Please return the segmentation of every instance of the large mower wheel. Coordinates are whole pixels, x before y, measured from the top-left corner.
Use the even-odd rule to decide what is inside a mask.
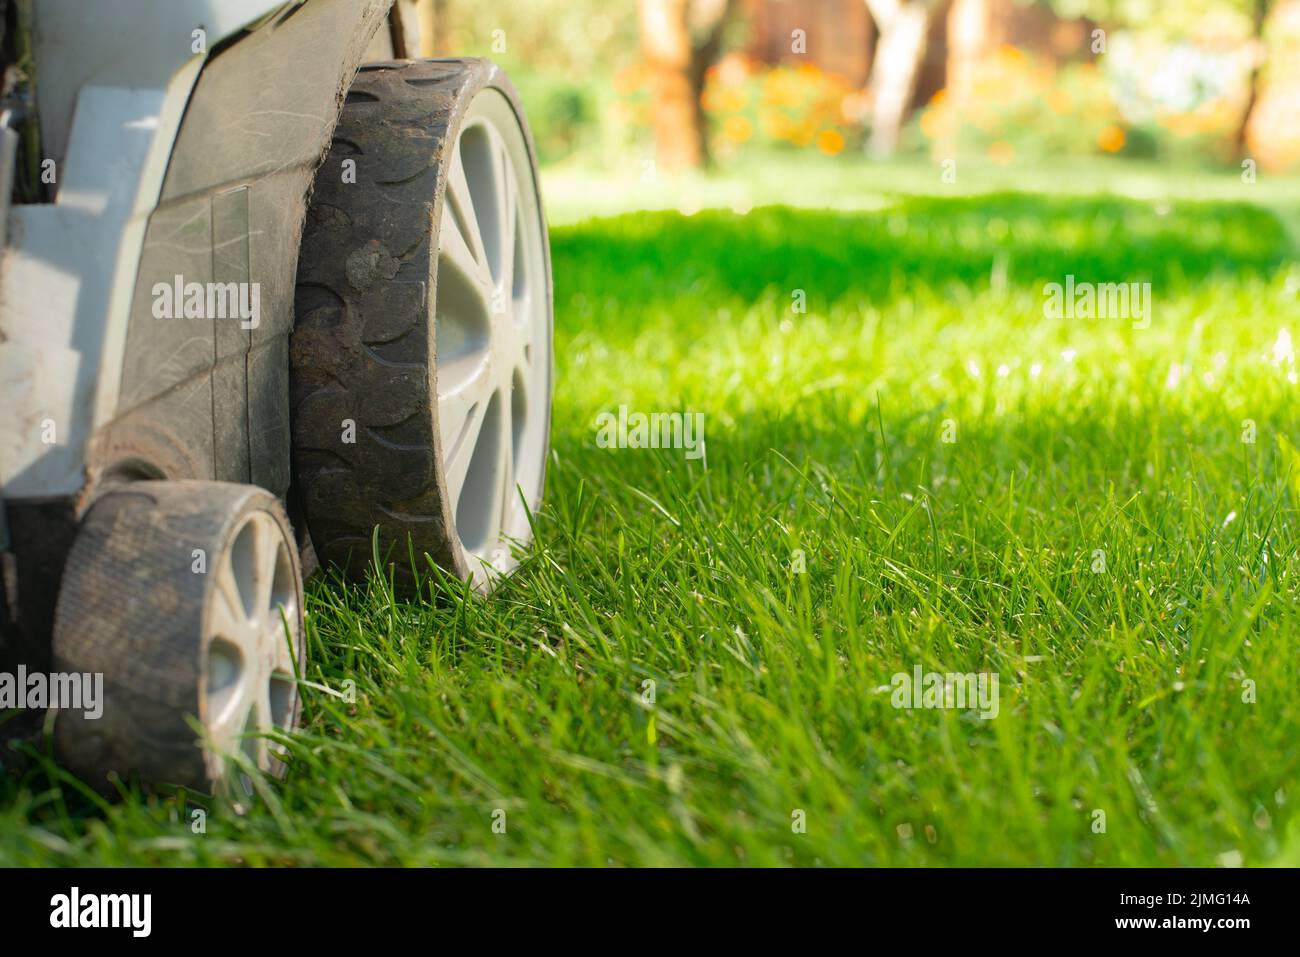
[[[366,571],[377,525],[381,550],[404,582],[411,554],[419,564],[426,554],[445,569],[483,590],[518,564],[512,548],[532,538],[528,513],[541,505],[547,452],[552,381],[552,316],[549,253],[532,144],[516,94],[502,73],[487,60],[406,61],[363,67],[350,90],[327,158],[317,175],[298,266],[295,330],[291,346],[294,475],[305,519],[318,556],[360,578]]]

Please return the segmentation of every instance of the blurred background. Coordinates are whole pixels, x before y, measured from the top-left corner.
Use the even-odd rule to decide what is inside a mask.
[[[1300,168],[1300,0],[799,0],[425,0],[433,55],[484,55],[505,66],[523,95],[546,172],[552,215],[563,219],[630,208],[779,202],[839,206],[865,201],[873,183],[913,191],[919,184],[982,189],[1087,186],[1113,178],[1130,186],[1152,170],[1164,177],[1218,170],[1246,176],[1288,174]]]

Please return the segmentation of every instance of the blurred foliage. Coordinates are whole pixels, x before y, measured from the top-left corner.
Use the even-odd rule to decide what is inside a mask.
[[[1251,0],[1190,0],[1176,5],[1145,0],[1017,0],[1050,7],[1060,16],[1088,15],[1106,31],[1106,52],[1096,65],[1056,62],[1019,47],[1001,47],[978,66],[974,94],[961,103],[942,89],[911,121],[903,145],[935,156],[978,155],[1004,165],[1051,156],[1107,155],[1204,161],[1230,159],[1251,60]],[[488,56],[504,66],[519,89],[544,163],[578,156],[608,167],[649,155],[651,105],[647,74],[641,61],[634,3],[597,0],[531,0],[527,3],[444,0],[439,5],[438,48],[441,54]],[[738,16],[726,35],[729,52],[708,74],[704,99],[714,154],[722,162],[769,149],[837,154],[855,152],[863,140],[870,95],[811,62],[771,66],[742,55],[751,25]],[[1281,169],[1300,162],[1300,124],[1295,124],[1297,55],[1300,39],[1271,20],[1265,76],[1287,79],[1260,102],[1252,150],[1266,168]]]
[[[556,75],[512,69],[511,73],[520,89],[542,161],[553,161],[567,157],[590,143],[599,136],[600,97],[588,88]]]
[[[634,3],[603,0],[529,0],[525,3],[509,2],[484,3],[480,0],[440,0],[437,6],[437,45],[440,51],[463,55],[485,55],[502,62],[525,63],[534,71],[561,74],[575,83],[590,83],[597,76],[638,55],[638,36]]]
[[[1251,14],[1257,0],[1179,0],[1175,4],[1164,0],[1016,0],[1023,5],[1038,4],[1049,8],[1062,18],[1087,17],[1107,27],[1124,26],[1138,27],[1172,38],[1185,38],[1197,35],[1241,39],[1249,34]]]
[[[770,67],[742,55],[732,54],[708,70],[702,102],[712,128],[714,156],[726,160],[754,148],[813,149],[831,157],[860,144],[864,94],[841,76],[808,63]],[[652,105],[648,70],[640,63],[621,70],[614,82],[619,98],[614,120],[628,129],[624,139],[639,140],[649,128]]]
[[[814,148],[826,155],[836,155],[861,139],[862,92],[838,74],[825,71],[808,62],[797,66],[781,65],[772,68],[735,56],[713,68],[708,77],[703,103],[718,133],[718,156],[727,157],[750,145],[801,149]]]
[[[1094,64],[1071,64],[1059,70],[1017,48],[1008,46],[976,65],[969,95],[960,103],[945,90],[940,90],[919,117],[919,128],[935,155],[979,153],[1004,166],[1015,160],[1053,155],[1077,155],[1120,152],[1127,140],[1101,71]]]
[[[610,79],[616,70],[638,58],[638,36],[634,3],[608,3],[603,0],[530,0],[526,3],[484,3],[477,0],[440,0],[437,9],[437,49],[441,55],[487,56],[505,68],[520,91],[543,162],[559,160],[576,152],[606,155],[626,145],[608,139],[613,132],[605,121],[614,107]]]
[[[1194,159],[1225,155],[1240,116],[1230,85],[1205,81],[1206,76],[1217,76],[1203,58],[1185,55],[1187,50],[1129,34],[1119,34],[1110,41],[1113,51],[1099,65],[1088,63],[1054,67],[1051,62],[1009,45],[977,65],[970,95],[961,103],[941,89],[917,118],[919,130],[934,156],[981,154],[998,163],[1057,156],[1121,153],[1132,157]]]

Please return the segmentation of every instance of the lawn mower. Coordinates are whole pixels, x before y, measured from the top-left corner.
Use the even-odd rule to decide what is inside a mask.
[[[4,58],[0,286],[0,671],[98,676],[103,688],[102,714],[53,701],[52,740],[62,762],[97,787],[119,774],[211,792],[284,770],[277,742],[297,724],[304,662],[303,577],[319,563],[358,579],[376,564],[401,588],[435,566],[483,593],[516,568],[543,493],[552,385],[552,305],[549,254],[533,144],[515,89],[490,61],[428,58],[432,3],[404,0],[1,0]],[[0,715],[13,731],[25,716]]]

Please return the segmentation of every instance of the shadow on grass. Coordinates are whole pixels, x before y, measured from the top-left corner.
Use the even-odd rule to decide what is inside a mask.
[[[587,297],[604,293],[604,300],[647,307],[672,307],[683,295],[753,300],[770,293],[786,299],[794,288],[807,290],[810,308],[823,308],[840,300],[884,302],[928,288],[940,295],[954,286],[987,287],[996,270],[1008,286],[1038,289],[1069,274],[1092,282],[1150,282],[1162,288],[1193,286],[1227,276],[1269,278],[1288,261],[1289,241],[1284,227],[1272,213],[1250,204],[1146,202],[1112,197],[1078,198],[1003,193],[963,198],[910,197],[879,213],[764,207],[743,215],[713,209],[689,217],[675,212],[634,213],[558,229],[552,235],[558,321],[563,324],[602,310]]]

